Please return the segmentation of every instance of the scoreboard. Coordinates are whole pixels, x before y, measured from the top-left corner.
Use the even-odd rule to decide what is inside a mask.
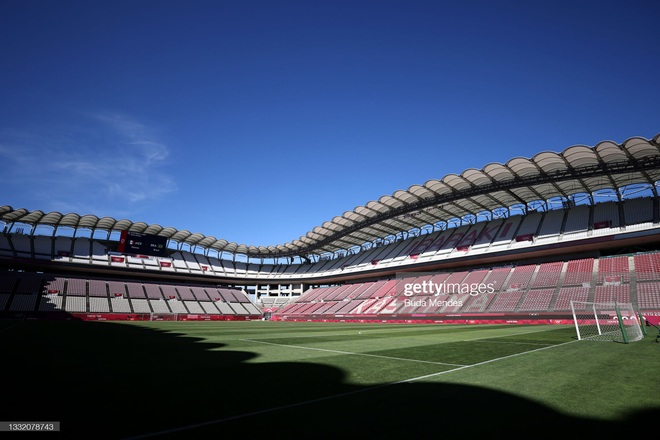
[[[129,254],[141,254],[153,256],[166,256],[166,251],[167,237],[136,232],[128,231],[122,231],[118,248],[118,252]]]

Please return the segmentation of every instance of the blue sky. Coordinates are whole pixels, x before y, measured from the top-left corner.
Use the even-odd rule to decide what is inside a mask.
[[[660,4],[653,1],[341,1],[150,1],[75,1],[3,0],[0,7],[0,204],[35,210],[110,216],[183,229],[245,244],[270,245],[288,242],[338,215],[403,188],[495,162],[609,140],[619,143],[635,136],[650,138],[660,133],[660,39],[657,32]]]

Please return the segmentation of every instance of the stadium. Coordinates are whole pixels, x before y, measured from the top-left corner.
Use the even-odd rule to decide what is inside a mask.
[[[301,237],[277,246],[251,246],[157,224],[78,213],[46,212],[0,206],[0,309],[3,343],[10,356],[8,393],[18,397],[5,412],[9,420],[58,420],[65,432],[112,438],[204,438],[224,434],[319,437],[366,431],[371,436],[462,434],[466,435],[542,433],[571,436],[583,431],[598,435],[649,434],[658,415],[656,326],[660,325],[660,134],[650,138],[633,137],[620,144],[606,140],[593,146],[573,145],[559,153],[543,151],[530,158],[516,157],[411,186],[334,217]],[[643,334],[639,343],[609,344],[576,340],[576,304],[628,304],[632,313],[616,316],[608,305],[603,322],[635,321]],[[76,395],[80,400],[62,406],[57,397]]]

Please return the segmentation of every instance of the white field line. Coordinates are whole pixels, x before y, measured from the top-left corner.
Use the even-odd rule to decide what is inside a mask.
[[[392,360],[422,363],[440,365],[461,367],[465,365],[428,361],[405,358],[402,358],[364,353],[344,351],[302,346],[283,344],[247,339],[240,339],[240,341],[244,341],[274,346],[290,348],[326,352],[336,354],[372,357]]]
[[[494,339],[498,338],[525,335],[542,332],[548,331],[547,327],[542,329],[525,332],[522,332],[506,334],[495,336],[490,336],[478,338],[468,339],[461,340],[463,342],[479,341],[486,340]]]
[[[578,340],[574,340],[559,344],[541,347],[528,351],[513,354],[498,358],[496,358],[481,362],[440,372],[414,378],[410,379],[403,380],[395,383],[407,383],[424,379],[426,378],[438,376],[457,371],[482,365],[507,359],[547,349],[561,346],[575,342]]]
[[[324,332],[324,334],[307,334],[297,333],[286,334],[269,338],[260,336],[260,340],[278,339],[287,338],[321,338],[328,337],[328,338],[353,334],[354,329],[349,330],[341,330],[332,333],[328,332]],[[536,329],[524,332],[511,333],[495,336],[490,336],[483,338],[466,339],[461,341],[477,341],[483,339],[490,339],[531,334],[540,332],[549,331],[545,328],[543,329]],[[401,337],[387,329],[361,329],[362,334],[366,336],[384,334],[392,335],[392,337]],[[468,328],[474,328],[474,325],[468,324],[464,325],[453,325],[451,329]],[[403,336],[409,339],[418,340],[424,340],[424,336],[415,337]],[[430,324],[426,325],[418,324],[414,324],[418,326],[433,327],[437,327],[439,324]],[[436,335],[444,335],[445,333],[440,332]],[[435,341],[438,342],[446,342],[444,341]],[[456,342],[454,341],[445,341],[448,342]],[[451,335],[455,333],[447,333]]]
[[[545,346],[550,346],[554,344],[540,343],[520,342],[504,341],[500,341],[480,340],[476,339],[474,340],[464,341],[467,342],[487,343],[500,344],[505,344],[524,345]]]
[[[561,346],[578,341],[575,340],[559,344],[543,347],[528,351],[489,360],[474,364],[458,367],[453,369],[416,377],[399,381],[382,384],[364,388],[348,392],[331,395],[308,400],[255,411],[209,421],[145,434],[126,438],[122,440],[135,440],[169,434],[212,425],[268,413],[307,405],[328,400],[344,397],[364,392],[371,391],[394,385],[409,383],[434,377],[503,360],[539,351]]]

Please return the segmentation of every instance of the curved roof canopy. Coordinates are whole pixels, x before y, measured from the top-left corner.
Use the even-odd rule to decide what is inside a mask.
[[[459,175],[453,174],[383,196],[327,221],[298,239],[276,246],[259,246],[240,244],[197,233],[122,219],[70,213],[31,211],[4,206],[0,207],[0,220],[10,224],[15,222],[112,231],[126,230],[164,236],[177,242],[223,252],[235,253],[260,258],[272,258],[318,254],[348,249],[414,229],[494,210],[583,193],[590,194],[603,189],[619,190],[624,187],[635,184],[655,185],[660,179],[660,133],[652,139],[633,137],[620,144],[604,141],[593,147],[572,146],[559,153],[542,151],[531,158],[516,157],[503,164],[491,163],[480,169],[467,169]]]

